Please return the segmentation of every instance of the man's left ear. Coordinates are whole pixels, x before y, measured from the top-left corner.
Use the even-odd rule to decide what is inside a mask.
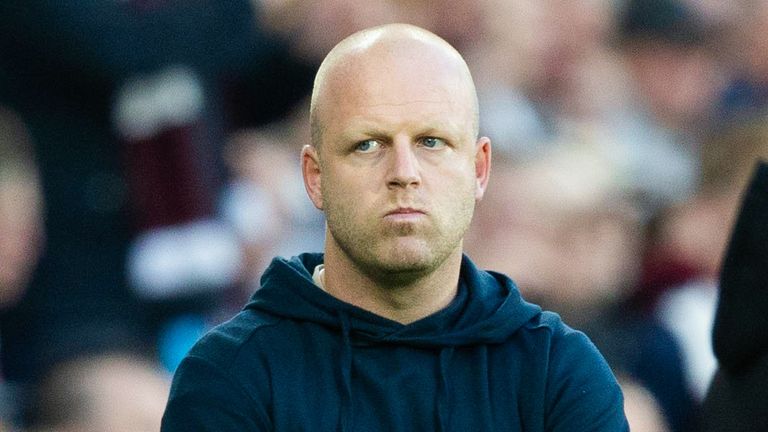
[[[311,145],[306,145],[302,148],[301,157],[301,169],[305,188],[310,199],[317,209],[323,210],[323,204],[321,184],[321,171],[317,149]]]
[[[476,144],[475,166],[476,184],[475,196],[476,200],[480,200],[484,195],[488,182],[491,166],[491,142],[489,138],[485,137],[480,137]]]

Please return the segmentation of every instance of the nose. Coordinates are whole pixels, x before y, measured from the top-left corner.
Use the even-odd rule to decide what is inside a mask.
[[[404,139],[395,141],[392,146],[389,154],[390,160],[390,164],[387,181],[387,185],[391,188],[400,187],[417,186],[421,183],[419,162],[415,152],[415,148],[410,141]]]

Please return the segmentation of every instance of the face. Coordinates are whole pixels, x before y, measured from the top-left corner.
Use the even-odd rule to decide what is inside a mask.
[[[305,179],[310,196],[317,207],[325,212],[328,228],[326,253],[338,253],[347,258],[360,270],[369,275],[424,274],[435,270],[450,256],[460,256],[463,237],[473,214],[475,203],[484,193],[490,162],[490,142],[485,138],[476,141],[473,91],[455,65],[438,56],[434,59],[413,56],[406,50],[395,58],[379,53],[376,62],[350,62],[328,86],[319,119],[324,127],[320,149],[306,148],[303,159]]]

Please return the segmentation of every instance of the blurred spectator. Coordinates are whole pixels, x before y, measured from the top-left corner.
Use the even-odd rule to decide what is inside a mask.
[[[768,3],[761,0],[740,0],[728,5],[735,11],[724,29],[720,51],[723,61],[731,69],[732,77],[721,99],[719,108],[722,121],[738,121],[760,116],[768,113]]]
[[[599,155],[572,148],[560,148],[549,152],[537,160],[521,164],[507,164],[498,158],[494,170],[494,183],[488,197],[478,205],[478,222],[470,239],[477,241],[466,247],[476,246],[478,250],[471,249],[485,266],[509,272],[520,286],[522,291],[534,300],[547,302],[557,299],[560,307],[554,309],[570,318],[578,318],[583,308],[594,305],[596,299],[603,301],[622,296],[616,289],[630,285],[636,272],[634,266],[640,233],[630,207],[623,208],[615,181],[615,172]]]
[[[273,13],[268,16],[267,24],[276,32],[288,40],[293,55],[317,65],[334,45],[347,36],[364,28],[387,23],[407,20],[419,20],[419,14],[408,18],[398,3],[422,3],[396,0],[333,0],[289,1],[267,0],[263,2],[273,8]]]
[[[36,264],[44,239],[42,228],[42,199],[37,171],[32,152],[31,144],[25,127],[14,113],[0,106],[0,312],[15,305],[24,294],[31,275]],[[16,423],[21,407],[18,402],[20,398],[19,391],[13,383],[5,382],[0,376],[0,430],[11,430],[12,425]]]
[[[14,110],[29,129],[43,192],[46,245],[24,295],[0,314],[2,368],[6,380],[23,385],[33,383],[54,366],[73,357],[117,349],[155,352],[161,340],[177,340],[163,345],[172,353],[159,353],[171,369],[175,358],[204,331],[204,317],[216,306],[216,296],[238,274],[239,252],[235,237],[216,218],[216,205],[223,169],[220,152],[227,131],[236,120],[262,122],[280,117],[310,87],[311,75],[287,55],[285,44],[264,33],[258,1],[68,1],[25,0],[0,2],[0,102]],[[250,94],[259,110],[246,119],[228,117],[226,94],[246,74],[258,75],[257,84],[245,86],[248,90],[272,89],[272,93]]]
[[[670,429],[665,419],[661,414],[661,410],[657,400],[654,397],[646,388],[634,381],[625,377],[620,376],[618,379],[624,395],[625,403],[625,413],[632,432],[668,432]]]
[[[620,10],[618,39],[638,87],[636,95],[662,127],[691,134],[713,116],[712,107],[717,98],[725,80],[710,46],[712,29],[707,28],[697,10],[688,7],[684,0],[631,0]]]
[[[557,138],[566,121],[593,119],[611,110],[610,106],[623,103],[623,77],[615,58],[609,51],[606,42],[612,28],[612,6],[607,2],[591,1],[575,3],[552,0],[511,2],[495,0],[477,2],[482,5],[479,23],[482,42],[466,48],[469,62],[476,79],[484,121],[481,127],[487,134],[495,139],[496,149],[516,158],[533,155],[547,147],[550,140]]]
[[[613,2],[592,1],[573,3],[554,0],[509,2],[484,0],[480,32],[484,40],[469,49],[468,60],[477,80],[483,120],[482,131],[494,139],[496,153],[518,160],[533,158],[562,142],[585,141],[592,151],[598,151],[621,171],[621,180],[641,201],[644,218],[671,202],[688,197],[695,184],[697,168],[693,145],[681,143],[683,133],[660,126],[637,98],[643,94],[624,53],[616,51],[613,42],[622,22],[616,20],[621,16]]]
[[[591,153],[577,147],[562,147],[544,154],[539,160],[513,165],[495,163],[493,186],[479,206],[473,231],[466,244],[467,249],[483,267],[508,273],[518,284],[524,297],[561,314],[567,323],[587,333],[617,373],[626,375],[648,390],[658,402],[664,419],[672,431],[687,431],[695,419],[693,400],[685,378],[680,348],[671,334],[656,321],[631,309],[627,303],[636,286],[643,241],[643,226],[637,208],[627,196],[619,181],[618,171],[598,153]]]
[[[233,136],[227,148],[226,159],[233,173],[233,178],[222,194],[221,211],[223,219],[232,226],[241,242],[245,258],[240,290],[230,302],[230,313],[239,309],[259,285],[259,277],[274,256],[290,257],[304,250],[322,251],[324,239],[324,223],[322,213],[317,211],[306,198],[297,157],[302,144],[300,128],[292,126],[299,123],[308,124],[308,110],[302,110],[302,120],[287,119],[285,123],[258,130],[244,130]]]
[[[22,297],[37,260],[44,238],[42,230],[42,200],[37,170],[27,132],[20,120],[10,111],[0,107],[0,263],[0,310],[11,307]]]
[[[101,355],[74,359],[58,365],[50,371],[37,389],[35,401],[32,407],[32,426],[30,430],[34,432],[154,432],[159,430],[162,415],[170,384],[167,376],[161,373],[158,365],[138,357],[117,353],[106,353]]]
[[[711,29],[706,26],[700,15],[683,0],[629,0],[617,9],[618,23],[616,41],[628,66],[634,86],[634,114],[629,118],[634,145],[644,150],[642,158],[642,181],[650,193],[645,198],[655,211],[688,198],[694,191],[698,181],[698,150],[701,138],[708,132],[715,117],[715,105],[727,81],[727,76],[711,45],[714,39]]]

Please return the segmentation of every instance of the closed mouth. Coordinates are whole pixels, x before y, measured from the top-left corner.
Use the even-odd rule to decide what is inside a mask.
[[[406,207],[397,208],[386,213],[385,216],[411,215],[423,215],[427,213],[422,210],[414,208]]]

